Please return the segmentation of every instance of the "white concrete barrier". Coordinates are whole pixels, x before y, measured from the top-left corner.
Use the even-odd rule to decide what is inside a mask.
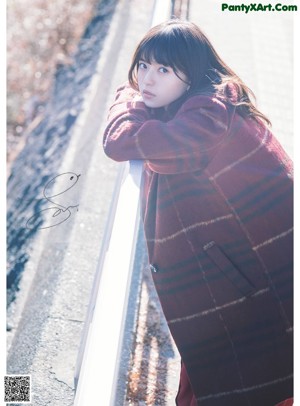
[[[101,406],[111,406],[116,405],[116,388],[118,376],[120,354],[124,335],[124,328],[134,259],[136,251],[138,227],[140,222],[139,211],[139,203],[140,185],[142,174],[142,163],[138,161],[133,161],[121,168],[116,187],[113,203],[107,225],[96,274],[78,356],[77,364],[75,372],[75,380],[76,392],[74,406],[85,406],[97,401],[101,402]],[[170,17],[171,9],[171,0],[156,0],[152,20],[152,27]]]

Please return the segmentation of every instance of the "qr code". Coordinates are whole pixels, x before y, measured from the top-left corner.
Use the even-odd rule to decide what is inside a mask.
[[[30,388],[31,380],[31,375],[7,375],[4,377],[5,393],[5,397],[4,402],[9,403],[31,403],[31,386]]]

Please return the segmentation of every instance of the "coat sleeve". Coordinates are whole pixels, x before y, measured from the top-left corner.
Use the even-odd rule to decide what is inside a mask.
[[[122,87],[118,92],[115,102],[110,110],[108,124],[104,134],[104,150],[107,155],[116,161],[137,160],[144,160],[152,171],[164,174],[173,174],[199,170],[204,168],[213,157],[227,133],[229,122],[228,112],[225,104],[214,98],[207,96],[194,96],[187,100],[172,119],[166,122],[151,118],[150,110],[140,101],[133,101],[132,89]]]

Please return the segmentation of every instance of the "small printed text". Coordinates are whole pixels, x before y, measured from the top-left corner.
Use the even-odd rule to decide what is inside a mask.
[[[230,4],[226,3],[222,3],[221,8],[222,11],[239,12],[244,12],[244,13],[261,11],[265,12],[272,11],[282,12],[297,11],[297,5],[287,5],[280,3],[273,4],[269,3],[269,4],[256,3],[244,4],[244,3],[237,5]]]

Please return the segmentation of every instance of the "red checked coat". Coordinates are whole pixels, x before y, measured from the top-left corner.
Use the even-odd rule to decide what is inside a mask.
[[[117,161],[144,160],[144,176],[142,212],[152,274],[165,316],[186,368],[198,405],[205,406],[272,406],[292,396],[293,370],[292,324],[293,256],[293,190],[291,161],[270,131],[249,118],[242,118],[231,104],[209,95],[198,95],[188,98],[172,117],[159,118],[141,102],[133,101],[134,91],[125,86],[118,89],[116,100],[110,110],[108,124],[104,136],[104,149],[107,155]]]

